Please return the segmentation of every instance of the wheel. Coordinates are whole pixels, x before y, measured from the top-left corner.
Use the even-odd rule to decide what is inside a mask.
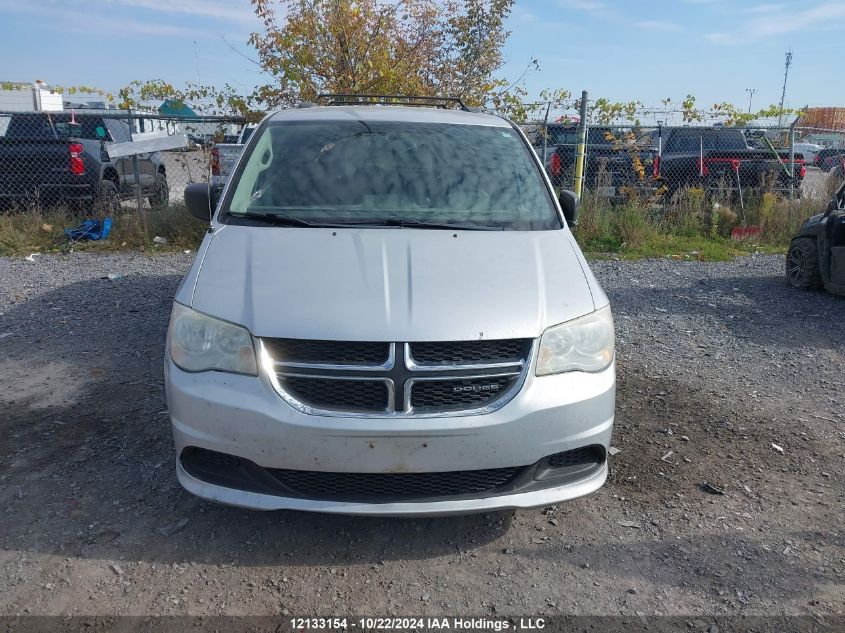
[[[163,173],[159,173],[155,186],[156,190],[152,195],[147,197],[151,207],[165,207],[169,205],[169,186],[167,182],[166,177]]]
[[[808,238],[801,238],[793,240],[786,257],[786,274],[792,286],[802,290],[819,289],[822,285],[822,281],[819,266],[817,245],[814,239]]]
[[[113,180],[104,179],[100,185],[97,202],[99,207],[105,215],[111,215],[117,212],[120,208],[120,197],[117,184]]]
[[[68,208],[71,213],[78,216],[82,216],[93,217],[98,215],[104,217],[114,215],[120,208],[120,198],[117,186],[112,180],[104,179],[100,184],[96,197],[92,200],[73,200],[68,203]]]

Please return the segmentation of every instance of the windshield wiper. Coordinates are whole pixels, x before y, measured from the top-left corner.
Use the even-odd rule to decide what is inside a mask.
[[[280,226],[293,226],[317,228],[336,228],[343,227],[345,224],[333,223],[325,223],[313,222],[294,216],[282,213],[276,213],[268,214],[251,212],[235,213],[230,212],[226,214],[232,217],[250,219]]]
[[[502,231],[505,227],[494,227],[473,223],[430,222],[411,218],[386,218],[373,222],[355,222],[343,223],[344,225],[362,227],[392,226],[425,229],[460,230],[483,231]]]
[[[505,227],[493,227],[472,223],[464,223],[430,222],[409,218],[389,218],[373,221],[357,221],[328,223],[320,222],[314,222],[283,213],[258,213],[252,212],[234,213],[228,212],[229,217],[244,218],[281,226],[295,226],[315,228],[343,228],[347,227],[368,228],[389,226],[425,229],[488,231],[503,231]]]

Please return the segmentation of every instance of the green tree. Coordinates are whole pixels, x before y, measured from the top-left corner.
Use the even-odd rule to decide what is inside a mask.
[[[509,34],[504,25],[514,0],[294,0],[252,0],[256,13],[263,25],[263,31],[251,34],[250,41],[257,51],[259,64],[273,78],[273,82],[259,88],[256,94],[270,105],[292,103],[302,100],[314,100],[319,93],[447,95],[461,96],[480,106],[506,84],[493,76],[502,66],[502,48]]]

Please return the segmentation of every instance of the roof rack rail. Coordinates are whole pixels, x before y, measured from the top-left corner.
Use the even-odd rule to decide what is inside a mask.
[[[317,95],[317,101],[324,101],[329,106],[354,105],[392,105],[445,108],[457,105],[461,110],[469,112],[476,112],[481,110],[467,106],[460,97],[441,97],[405,95],[369,94],[340,94],[326,93]]]

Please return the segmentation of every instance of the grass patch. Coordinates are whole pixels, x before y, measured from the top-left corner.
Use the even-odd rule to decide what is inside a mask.
[[[108,239],[100,241],[85,240],[71,243],[64,234],[64,229],[77,226],[82,220],[62,207],[45,211],[31,210],[23,212],[0,215],[0,255],[25,255],[30,253],[66,252],[71,249],[93,251],[139,250],[144,251],[195,250],[199,245],[208,226],[189,215],[184,206],[179,205],[158,209],[148,209],[143,212],[124,210],[114,215],[112,229]],[[166,244],[156,244],[153,240],[156,236],[167,240]]]
[[[581,248],[591,257],[616,257],[626,259],[670,257],[711,261],[722,261],[757,252],[785,252],[790,240],[804,219],[825,209],[824,202],[817,200],[796,200],[791,207],[787,201],[766,194],[738,209],[736,203],[710,198],[700,188],[679,192],[671,201],[658,205],[634,200],[622,205],[609,205],[603,200],[585,194],[581,209],[581,218],[575,233]],[[79,225],[80,218],[62,208],[42,211],[35,209],[0,215],[0,255],[18,256],[36,252],[65,252],[70,249],[92,251],[138,250],[147,251],[197,250],[207,226],[190,216],[184,206],[176,205],[162,209],[150,209],[140,212],[127,208],[114,215],[112,232],[107,240],[70,243],[64,235],[64,228]],[[730,239],[731,229],[742,224],[761,227],[761,233],[752,240],[739,242]],[[164,245],[153,243],[155,236],[168,240]]]
[[[597,249],[591,244],[584,248],[586,254],[592,258],[612,255],[622,259],[662,258],[667,257],[677,259],[707,261],[730,261],[736,257],[764,251],[760,246],[752,243],[737,242],[729,239],[698,236],[694,237],[680,236],[668,234],[657,234],[635,246],[614,250]],[[785,250],[778,247],[767,247],[764,252],[780,252]]]
[[[818,200],[796,200],[791,204],[768,193],[748,201],[740,209],[737,202],[708,196],[702,189],[691,189],[681,192],[670,201],[659,204],[632,200],[624,204],[611,205],[586,193],[581,206],[581,216],[575,235],[582,249],[591,257],[613,257],[628,259],[669,257],[707,261],[728,261],[738,256],[756,253],[784,253],[792,237],[806,218],[823,210],[825,203]],[[740,241],[731,240],[732,229],[739,226],[759,226],[761,232],[751,239]]]

